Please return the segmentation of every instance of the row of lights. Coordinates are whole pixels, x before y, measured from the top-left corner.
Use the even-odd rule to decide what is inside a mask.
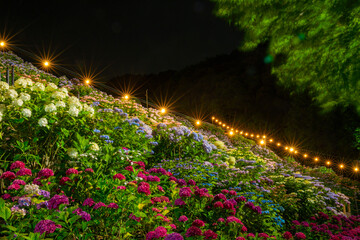
[[[227,125],[223,122],[219,120],[214,117],[212,117],[212,122],[216,122],[215,123],[229,131],[229,135],[232,136],[236,134],[239,134],[249,138],[255,138],[259,139],[259,144],[262,145],[266,145],[267,141],[267,136],[265,135],[261,136],[258,134],[249,133],[244,131],[235,129]],[[297,154],[300,152],[297,150],[293,147],[285,146],[284,149],[292,154]],[[268,143],[274,144],[276,142],[272,138],[268,140]],[[343,164],[339,164],[339,166],[338,166],[341,170],[345,169],[345,165]],[[308,154],[304,153],[303,158],[307,159],[311,157]],[[319,157],[313,157],[314,160],[317,164],[320,160]],[[324,163],[328,166],[332,165],[331,161],[327,161]],[[353,168],[354,172],[358,172],[359,171],[359,167],[355,167]],[[279,141],[275,144],[277,147],[281,147],[282,145]]]

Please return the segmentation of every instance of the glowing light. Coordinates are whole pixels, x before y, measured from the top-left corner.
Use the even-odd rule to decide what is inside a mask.
[[[329,161],[327,161],[326,164],[329,165],[332,163]]]
[[[227,124],[223,124],[223,127],[227,126],[225,125]]]
[[[218,122],[218,120],[215,120],[215,122]]]
[[[239,130],[236,130],[236,134],[238,131]]]
[[[219,124],[221,125],[222,123],[220,120]]]
[[[126,100],[127,100],[131,97],[127,94],[125,94],[123,98]]]
[[[256,137],[259,138],[261,136],[257,135]]]
[[[243,131],[241,131],[240,134],[243,134]]]
[[[262,136],[265,140],[266,136],[265,135]]]
[[[227,129],[229,129],[229,126],[227,126]]]
[[[232,131],[235,129],[231,128]]]
[[[273,139],[270,139],[269,142],[273,142]]]
[[[303,155],[305,159],[306,158],[309,156],[306,154]]]
[[[201,121],[197,120],[196,123],[196,125],[200,125],[201,123]]]
[[[342,169],[345,167],[343,166],[345,165],[341,164],[338,166]]]
[[[285,150],[288,150],[288,147],[285,147]]]
[[[50,66],[50,62],[45,60],[43,63],[44,67],[49,67]]]
[[[167,113],[166,112],[166,109],[165,108],[161,108],[160,112],[163,114]]]
[[[212,120],[216,119],[214,118],[216,117],[212,117]]]
[[[0,44],[1,47],[5,47],[6,45],[7,44],[3,41],[1,41]]]
[[[281,144],[279,143],[277,143],[277,146],[281,146]]]
[[[294,151],[294,148],[290,148],[289,151],[292,152]]]
[[[265,143],[264,139],[263,141],[262,139],[260,142],[260,145],[264,145]]]
[[[360,171],[359,170],[358,167],[355,167],[354,170],[356,172]]]
[[[229,134],[231,136],[235,133],[232,131],[230,131]]]
[[[89,85],[91,83],[90,79],[85,79],[85,84]]]
[[[255,135],[253,134],[249,135],[252,137]]]
[[[293,152],[296,154],[299,152],[296,150]]]
[[[316,161],[316,163],[319,159],[317,157],[313,159]]]
[[[248,133],[245,133],[245,136],[248,136]]]

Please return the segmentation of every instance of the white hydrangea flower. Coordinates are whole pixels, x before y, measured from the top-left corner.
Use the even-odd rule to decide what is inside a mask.
[[[61,91],[56,91],[50,96],[53,98],[61,100],[67,97],[67,94]]]
[[[19,79],[15,81],[14,86],[17,88],[24,88],[31,87],[33,84],[32,80],[28,78],[24,77],[20,77]]]
[[[9,89],[6,94],[6,97],[9,98],[14,99],[18,97],[18,95],[17,91],[13,89]]]
[[[27,118],[31,117],[32,112],[31,111],[30,109],[24,108],[24,110],[23,108],[21,112],[24,117],[29,117]]]
[[[53,91],[57,89],[58,89],[57,85],[53,83],[49,83],[46,87],[46,91]]]
[[[55,105],[56,104],[51,103],[45,106],[45,112],[55,112],[57,109]]]
[[[70,106],[68,113],[72,116],[77,117],[80,111],[76,106],[72,105],[73,106]]]
[[[90,150],[95,151],[99,151],[100,149],[97,143],[91,142],[90,141],[91,147],[90,145]]]
[[[40,118],[38,122],[39,126],[44,127],[48,125],[48,122],[46,118]]]
[[[58,90],[62,92],[67,96],[68,96],[68,92],[67,88],[63,87]]]
[[[90,115],[93,115],[95,111],[94,112],[94,108],[86,104],[84,104],[84,109],[83,110],[90,113]]]
[[[0,91],[7,90],[9,89],[9,86],[6,82],[0,81]]]
[[[55,103],[56,107],[62,107],[62,108],[66,107],[66,103],[62,101],[58,101]]]
[[[33,91],[44,91],[45,89],[45,85],[42,83],[39,82],[35,83],[35,84],[32,88]]]
[[[37,194],[39,191],[39,186],[35,184],[27,184],[26,186],[25,184],[24,190],[26,193],[31,194]]]
[[[78,154],[77,150],[74,148],[70,148],[67,150],[67,154],[72,158],[77,158]]]
[[[12,101],[12,105],[19,107],[23,105],[23,99],[22,101],[19,97],[18,99],[15,99]]]
[[[31,98],[31,96],[29,94],[22,92],[21,91],[20,96],[19,98],[25,102],[25,101],[29,101]]]

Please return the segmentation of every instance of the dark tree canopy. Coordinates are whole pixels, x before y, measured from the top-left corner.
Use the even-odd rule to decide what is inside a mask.
[[[337,106],[355,106],[360,114],[360,1],[352,0],[326,0],[320,1],[294,0],[213,0],[216,4],[216,15],[225,19],[245,32],[245,37],[241,46],[241,50],[250,50],[262,43],[267,42],[269,46],[268,50],[269,56],[263,60],[273,64],[272,72],[279,78],[279,83],[295,92],[302,91],[308,91],[324,110],[331,110]]]

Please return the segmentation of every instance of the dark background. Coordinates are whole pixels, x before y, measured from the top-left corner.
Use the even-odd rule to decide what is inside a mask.
[[[210,1],[202,0],[105,1],[52,1],[42,2],[9,0],[2,3],[0,18],[2,35],[12,36],[11,43],[20,48],[33,53],[29,55],[14,51],[26,59],[33,62],[34,56],[49,53],[56,57],[56,63],[75,72],[90,71],[99,75],[94,79],[123,92],[133,90],[133,95],[143,99],[147,89],[151,101],[157,103],[172,103],[172,109],[208,121],[212,115],[239,128],[270,135],[281,141],[312,152],[323,159],[328,159],[349,161],[358,158],[359,153],[354,147],[353,131],[360,125],[360,118],[351,108],[339,109],[329,113],[322,113],[307,93],[289,95],[289,91],[277,85],[275,76],[271,75],[271,65],[263,63],[267,50],[266,44],[251,52],[244,53],[237,50],[243,35],[239,30],[213,15],[213,5]],[[58,69],[55,73],[59,75],[66,74],[70,77],[69,73]],[[112,94],[116,93],[106,88],[101,88]]]

